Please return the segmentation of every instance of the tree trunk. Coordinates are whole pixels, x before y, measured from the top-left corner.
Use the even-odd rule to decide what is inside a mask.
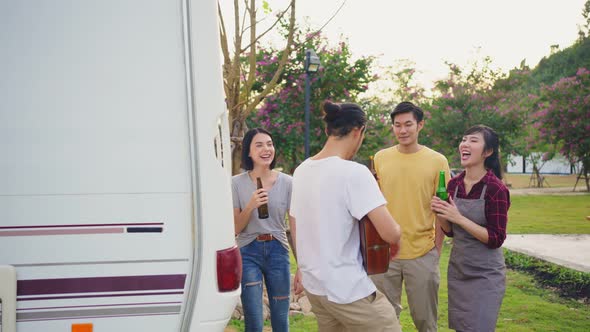
[[[543,178],[540,173],[540,171],[536,164],[537,163],[533,163],[533,168],[529,182],[529,187],[533,187],[542,188],[543,186]]]
[[[590,176],[589,178],[588,173],[590,170],[590,160],[582,159],[582,167],[578,174],[577,173],[576,182],[574,186],[573,191],[575,191],[579,181],[583,176],[586,185],[586,189],[589,193],[590,191]]]
[[[590,191],[590,179],[588,176],[588,174],[590,170],[590,160],[587,160],[583,161],[583,169],[586,186],[586,189],[589,193]]]
[[[235,175],[241,173],[242,170],[241,167],[242,143],[244,135],[248,129],[244,119],[243,120],[241,117],[230,120],[232,125],[230,135],[231,139],[231,146],[232,154],[231,152],[232,164],[232,174]]]

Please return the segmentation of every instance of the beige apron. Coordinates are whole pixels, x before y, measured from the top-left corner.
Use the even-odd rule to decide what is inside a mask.
[[[481,332],[494,331],[499,311],[505,291],[505,267],[503,253],[501,248],[491,249],[467,232],[461,227],[451,223],[454,239],[448,269],[448,292],[449,328],[459,331],[474,331]],[[457,187],[454,194],[453,199],[460,213],[467,218],[481,226],[485,227],[487,223],[485,213],[485,203],[484,196],[488,185],[485,184],[479,199],[465,199],[457,198]]]

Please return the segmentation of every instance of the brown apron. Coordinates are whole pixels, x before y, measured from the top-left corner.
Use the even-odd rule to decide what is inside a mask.
[[[461,227],[451,223],[454,239],[448,269],[448,319],[450,328],[459,331],[474,331],[481,332],[494,331],[499,311],[505,291],[505,267],[503,253],[501,248],[491,249],[467,232]],[[484,196],[488,185],[485,184],[479,199],[465,199],[457,198],[457,187],[454,194],[453,199],[460,213],[467,218],[481,226],[485,227],[487,223],[485,213],[485,203]]]

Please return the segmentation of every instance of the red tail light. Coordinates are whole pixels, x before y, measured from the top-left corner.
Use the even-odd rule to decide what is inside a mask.
[[[238,246],[234,246],[223,250],[217,251],[217,274],[218,288],[220,292],[227,292],[237,290],[241,282],[242,270],[241,255]]]

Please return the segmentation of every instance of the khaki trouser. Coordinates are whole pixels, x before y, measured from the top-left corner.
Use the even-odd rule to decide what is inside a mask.
[[[438,292],[440,280],[439,261],[439,255],[435,247],[424,256],[413,259],[397,259],[390,263],[387,273],[370,276],[378,289],[385,294],[395,309],[398,319],[402,310],[401,302],[402,284],[404,282],[411,315],[414,323],[419,332],[426,332],[437,331],[437,318]]]
[[[376,292],[364,298],[348,304],[340,304],[329,301],[326,296],[319,296],[306,292],[309,300],[312,306],[312,310],[317,319],[318,327],[319,332],[400,332],[401,329],[393,308],[385,296],[381,292],[377,291]]]

